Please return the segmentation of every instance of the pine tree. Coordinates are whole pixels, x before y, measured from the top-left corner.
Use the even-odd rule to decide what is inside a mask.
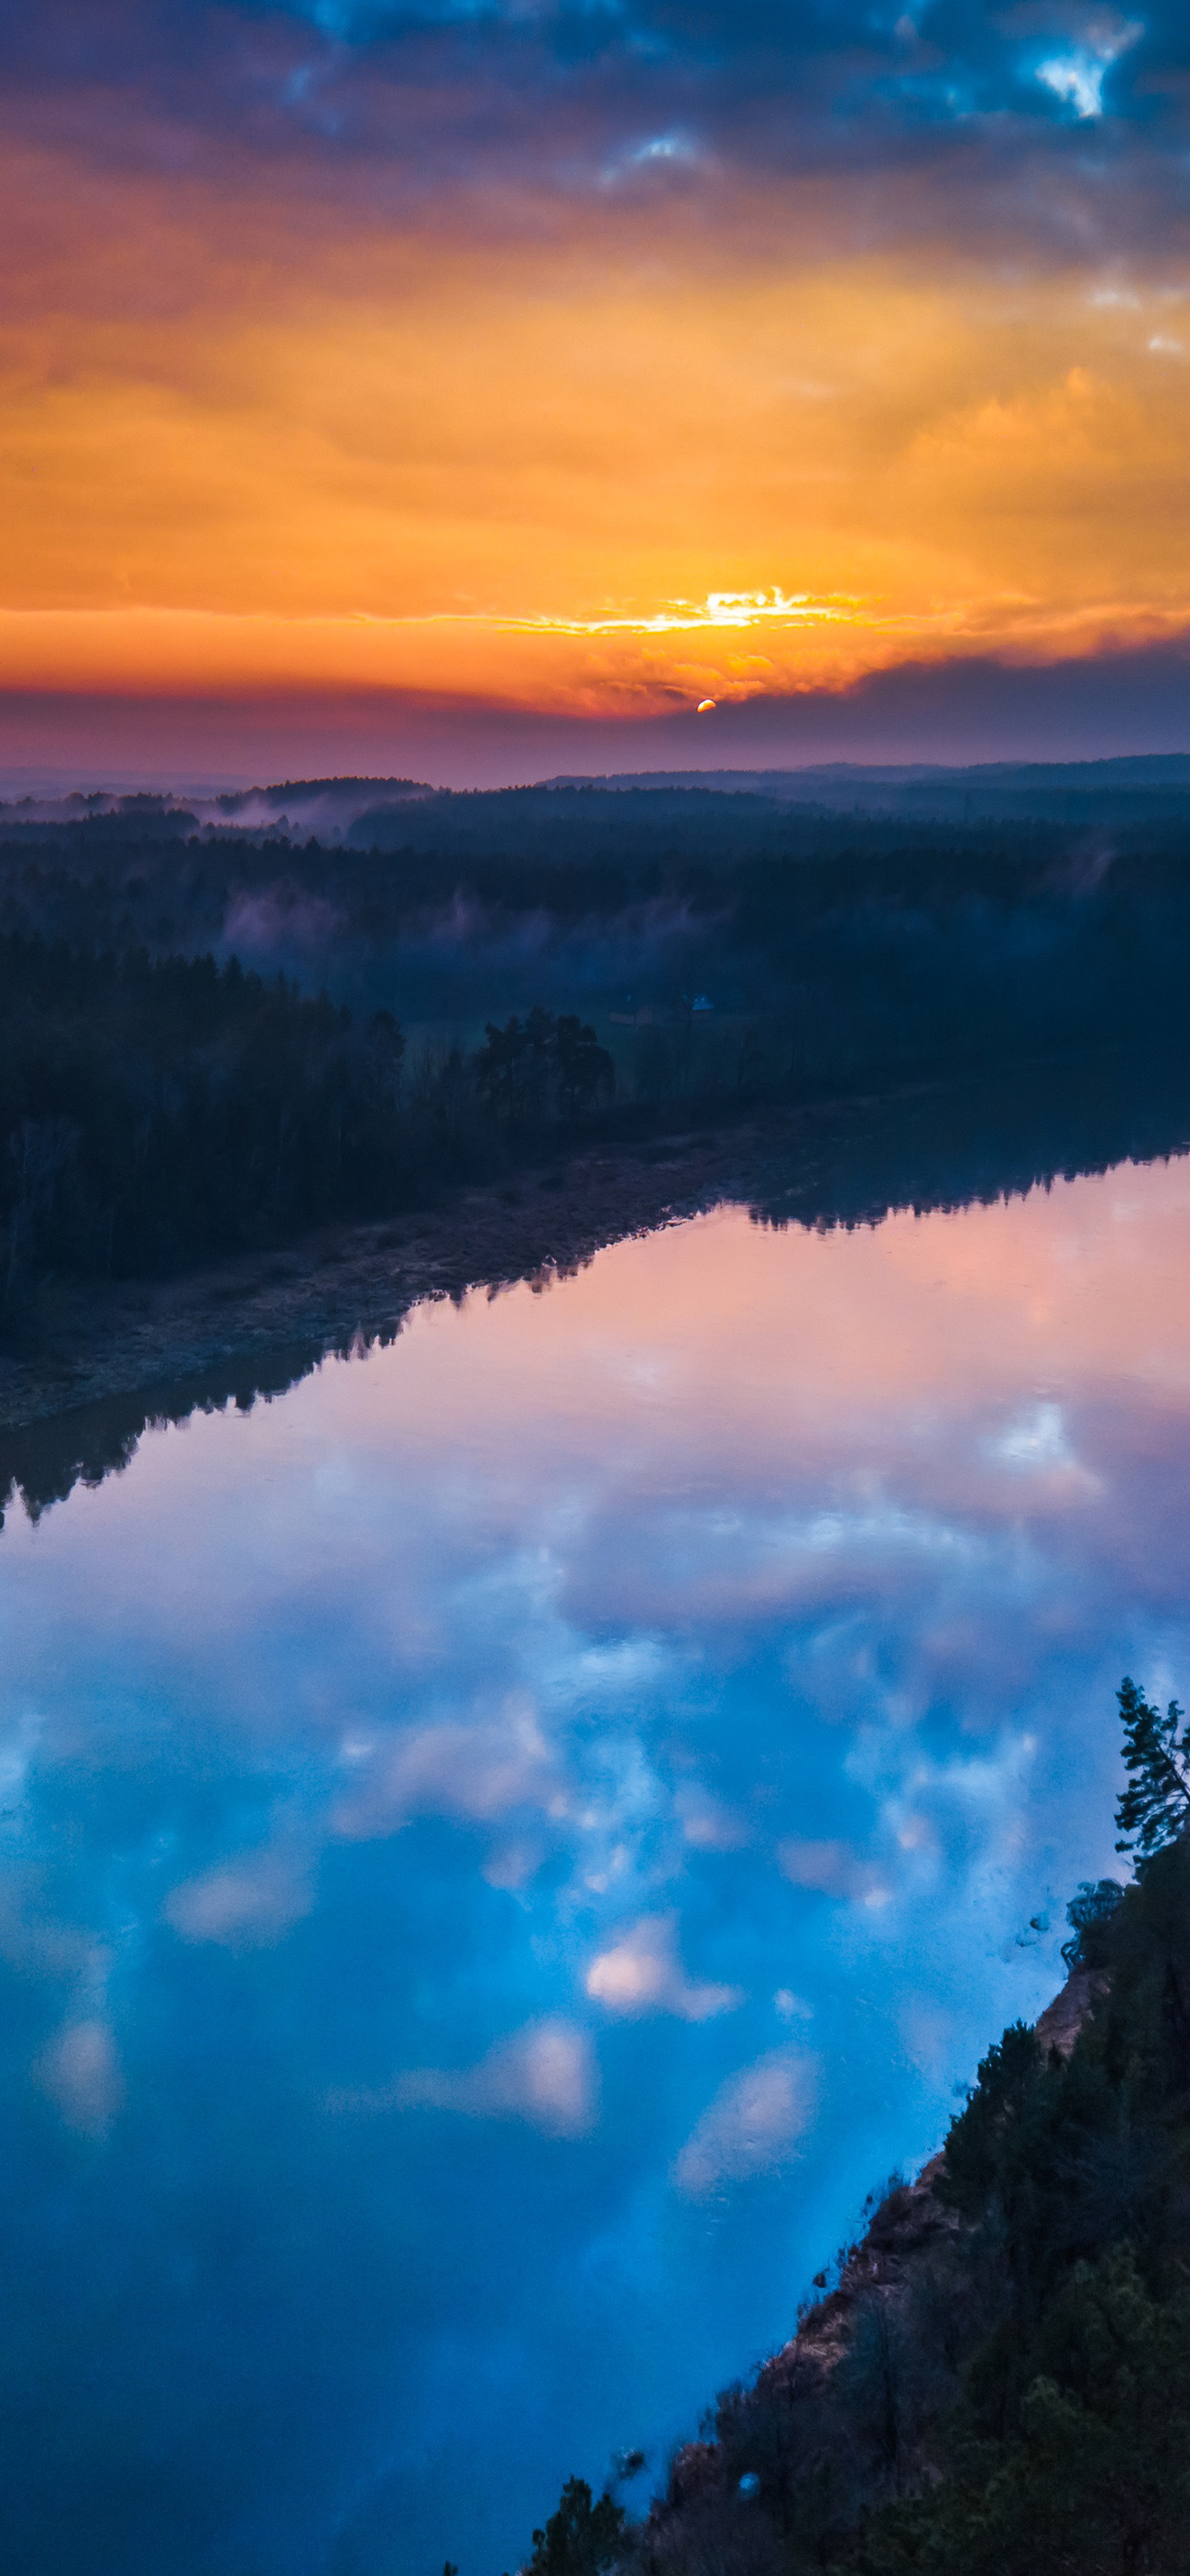
[[[1135,1854],[1141,1864],[1190,1827],[1190,1725],[1179,1734],[1185,1712],[1172,1700],[1164,1714],[1147,1703],[1142,1690],[1126,1675],[1117,1693],[1124,1733],[1123,1760],[1130,1779],[1117,1804],[1118,1852]]]
[[[564,2485],[558,2509],[543,2529],[533,2531],[533,2553],[529,2565],[529,2576],[599,2576],[613,2565],[621,2551],[625,2535],[627,2514],[606,2491],[593,2503],[590,2485],[574,2476]]]

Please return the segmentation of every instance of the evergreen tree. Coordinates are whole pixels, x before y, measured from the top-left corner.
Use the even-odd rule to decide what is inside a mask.
[[[621,2553],[626,2527],[626,2512],[606,2491],[593,2503],[591,2487],[583,2480],[573,2476],[565,2484],[557,2509],[543,2528],[533,2531],[533,2550],[529,2565],[530,2576],[600,2576],[614,2565]]]
[[[1143,1691],[1126,1675],[1117,1694],[1124,1731],[1123,1760],[1130,1779],[1117,1805],[1118,1851],[1136,1855],[1140,1865],[1190,1826],[1190,1726],[1179,1733],[1185,1712],[1172,1700],[1164,1714],[1146,1701]]]

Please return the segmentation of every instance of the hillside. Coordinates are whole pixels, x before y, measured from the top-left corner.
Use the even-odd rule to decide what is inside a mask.
[[[721,2394],[700,2439],[678,2451],[665,2491],[639,2526],[572,2480],[547,2528],[534,2535],[533,2576],[588,2576],[613,2567],[628,2576],[969,2576],[1179,2576],[1190,2564],[1190,1744],[1176,1705],[1164,1717],[1127,1681],[1120,1692],[1130,1784],[1119,1809],[1138,1861],[1135,1882],[1082,1887],[1071,1907],[1070,1980],[1035,2028],[1014,2024],[989,2051],[941,2152],[910,2185],[894,2178],[788,2343],[751,2382]]]

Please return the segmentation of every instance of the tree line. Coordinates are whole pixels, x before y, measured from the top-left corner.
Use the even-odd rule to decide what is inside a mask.
[[[632,2523],[616,2497],[573,2479],[531,2545],[530,2576],[680,2576],[711,2567],[725,2576],[1104,2576],[1183,2576],[1190,2567],[1190,1731],[1176,1702],[1162,1712],[1127,1678],[1119,1694],[1127,1784],[1118,1806],[1119,1849],[1133,1861],[1134,1880],[1086,1883],[1070,1905],[1066,1965],[1080,1980],[1084,2020],[1066,2053],[1018,2021],[985,2055],[932,2181],[911,2190],[895,2177],[786,2354],[719,2398],[699,2442],[677,2455],[667,2489],[643,2523]]]
[[[1181,820],[1124,823],[1095,841],[1049,821],[971,825],[790,810],[761,795],[536,790],[412,801],[387,813],[393,846],[331,847],[233,828],[199,831],[155,805],[60,826],[0,824],[0,1313],[47,1269],[87,1276],[162,1272],[336,1222],[388,1214],[449,1182],[495,1175],[538,1143],[552,1155],[580,1128],[627,1136],[657,1126],[1052,1062],[1106,1046],[1138,1062],[1186,1049],[1182,1000],[1190,967],[1190,882]]]
[[[490,1023],[481,1048],[446,1047],[411,1060],[400,1025],[384,1008],[361,1019],[344,1006],[211,958],[153,960],[141,950],[111,957],[11,933],[0,941],[0,1304],[11,1317],[47,1270],[77,1277],[163,1275],[216,1256],[257,1249],[316,1226],[389,1214],[447,1179],[475,1178],[505,1167],[509,1152],[538,1136],[563,1137],[612,1087],[612,1068],[589,1023],[540,1009],[503,1027]]]

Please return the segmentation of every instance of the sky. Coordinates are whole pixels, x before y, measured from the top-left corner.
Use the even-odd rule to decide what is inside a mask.
[[[14,1506],[0,1538],[0,2257],[6,2538],[12,2565],[48,2576],[432,2576],[516,2568],[569,2473],[600,2481],[631,2446],[650,2453],[638,2506],[716,2392],[783,2342],[815,2273],[854,2232],[866,2192],[935,2150],[988,2042],[1056,1992],[1066,1903],[1078,1882],[1116,1873],[1117,1683],[1127,1669],[1161,1702],[1186,1689],[1190,1374],[1185,1331],[1190,1169],[1184,1159],[852,1231],[762,1227],[737,1208],[609,1248],[570,1280],[417,1308],[390,1349],[325,1365],[276,1401],[149,1432],[127,1468],[30,1521]]]
[[[1190,747],[1188,479],[1190,35],[1174,0],[1132,14],[1076,0],[689,0],[226,0],[46,0],[0,26],[4,270],[0,283],[0,765],[250,777],[268,758],[477,781],[560,770],[830,757],[986,757]]]

